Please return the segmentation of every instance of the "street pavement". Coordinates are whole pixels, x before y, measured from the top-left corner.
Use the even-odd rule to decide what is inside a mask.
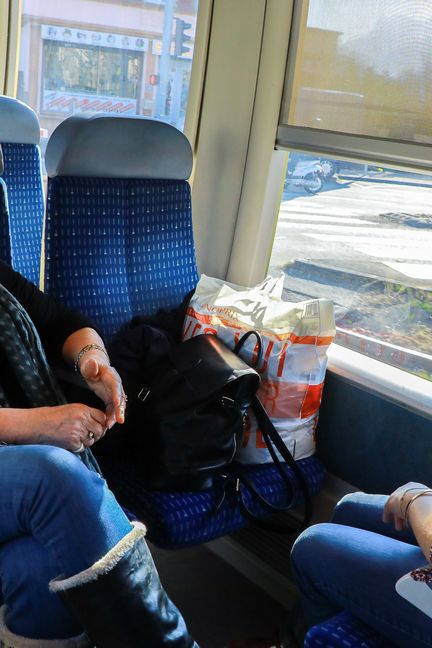
[[[361,181],[342,181],[325,184],[325,190],[315,195],[307,195],[301,187],[290,193],[285,193],[281,205],[270,264],[271,273],[282,271],[296,275],[296,281],[286,281],[287,288],[293,290],[304,288],[300,268],[308,264],[315,268],[320,267],[324,275],[326,269],[353,273],[369,279],[382,279],[432,291],[432,187]],[[339,282],[342,288],[349,283],[347,277]],[[316,287],[321,293],[323,285],[320,281],[321,287]],[[304,272],[304,280],[310,280]]]
[[[283,194],[270,264],[270,274],[285,273],[285,298],[296,301],[310,297],[324,297],[334,300],[336,321],[343,328],[347,328],[347,321],[352,321],[352,330],[416,349],[416,340],[419,329],[413,329],[413,321],[431,334],[419,349],[432,356],[432,332],[431,322],[432,302],[432,184],[411,182],[405,185],[401,184],[401,174],[397,174],[394,181],[377,182],[377,174],[373,181],[341,178],[330,181],[320,193],[308,196],[300,186]],[[423,304],[413,310],[413,295]],[[401,287],[412,289],[405,291]]]

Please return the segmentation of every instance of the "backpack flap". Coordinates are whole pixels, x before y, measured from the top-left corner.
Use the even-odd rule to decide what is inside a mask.
[[[231,461],[242,440],[246,412],[260,383],[259,374],[245,363],[213,335],[202,335],[184,342],[170,351],[168,365],[159,368],[152,381],[150,392],[159,423],[160,462],[157,471],[156,483],[158,488],[190,487],[197,488],[197,482],[201,482],[201,487],[208,486],[214,473]],[[176,475],[182,479],[172,480]]]

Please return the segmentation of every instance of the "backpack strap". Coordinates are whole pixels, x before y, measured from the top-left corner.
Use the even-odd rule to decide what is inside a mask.
[[[287,488],[288,502],[282,506],[277,506],[266,500],[258,491],[252,481],[245,473],[240,464],[229,466],[229,472],[235,479],[235,494],[240,508],[245,517],[257,526],[269,530],[284,533],[301,530],[309,525],[312,510],[311,495],[305,477],[271,421],[264,407],[258,397],[254,396],[251,407],[255,415],[267,447],[277,469]],[[250,510],[247,506],[243,491],[247,490],[252,497],[261,507],[265,511],[269,513],[279,513],[291,510],[295,502],[293,484],[284,465],[279,459],[276,450],[280,453],[284,461],[292,470],[302,491],[304,502],[304,509],[303,518],[299,524],[294,525],[277,523],[267,520],[263,520]]]

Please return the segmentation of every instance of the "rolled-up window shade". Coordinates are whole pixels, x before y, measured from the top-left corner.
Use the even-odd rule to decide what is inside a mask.
[[[300,0],[297,4],[295,27],[290,49],[285,90],[281,113],[278,143],[287,146],[291,127],[299,129],[298,135],[301,139],[301,129],[314,129],[320,141],[319,131],[327,131],[384,141],[389,140],[423,145],[419,150],[419,158],[431,157],[429,146],[432,142],[432,6],[431,0],[336,0],[310,0],[304,3]]]

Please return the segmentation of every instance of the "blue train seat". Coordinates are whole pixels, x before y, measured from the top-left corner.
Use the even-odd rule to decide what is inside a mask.
[[[304,648],[397,648],[394,644],[380,635],[379,633],[367,626],[347,612],[341,612],[335,616],[309,629],[306,635],[304,643]]]
[[[140,117],[104,116],[75,116],[67,119],[54,131],[47,145],[46,166],[49,175],[45,244],[45,288],[48,293],[91,316],[108,340],[135,314],[151,315],[161,308],[176,307],[196,284],[198,276],[195,258],[192,224],[190,188],[188,182],[192,167],[192,150],[184,134],[168,124]],[[202,492],[170,493],[145,490],[139,465],[135,465],[130,457],[104,457],[102,465],[105,475],[120,501],[148,526],[148,538],[157,545],[172,548],[197,544],[225,534],[246,524],[229,496],[215,512],[221,497],[219,487]],[[282,504],[283,495],[271,465],[250,470],[273,502]],[[312,457],[300,462],[313,493],[320,489],[325,469],[317,458]]]
[[[35,284],[39,286],[40,278],[41,248],[44,212],[44,202],[39,144],[40,138],[39,120],[33,110],[20,101],[7,96],[0,96],[0,143],[3,155],[3,169],[1,176],[6,186],[9,215],[9,230],[10,246],[9,257],[4,254],[4,248],[0,249],[3,260],[9,263],[19,272]]]

